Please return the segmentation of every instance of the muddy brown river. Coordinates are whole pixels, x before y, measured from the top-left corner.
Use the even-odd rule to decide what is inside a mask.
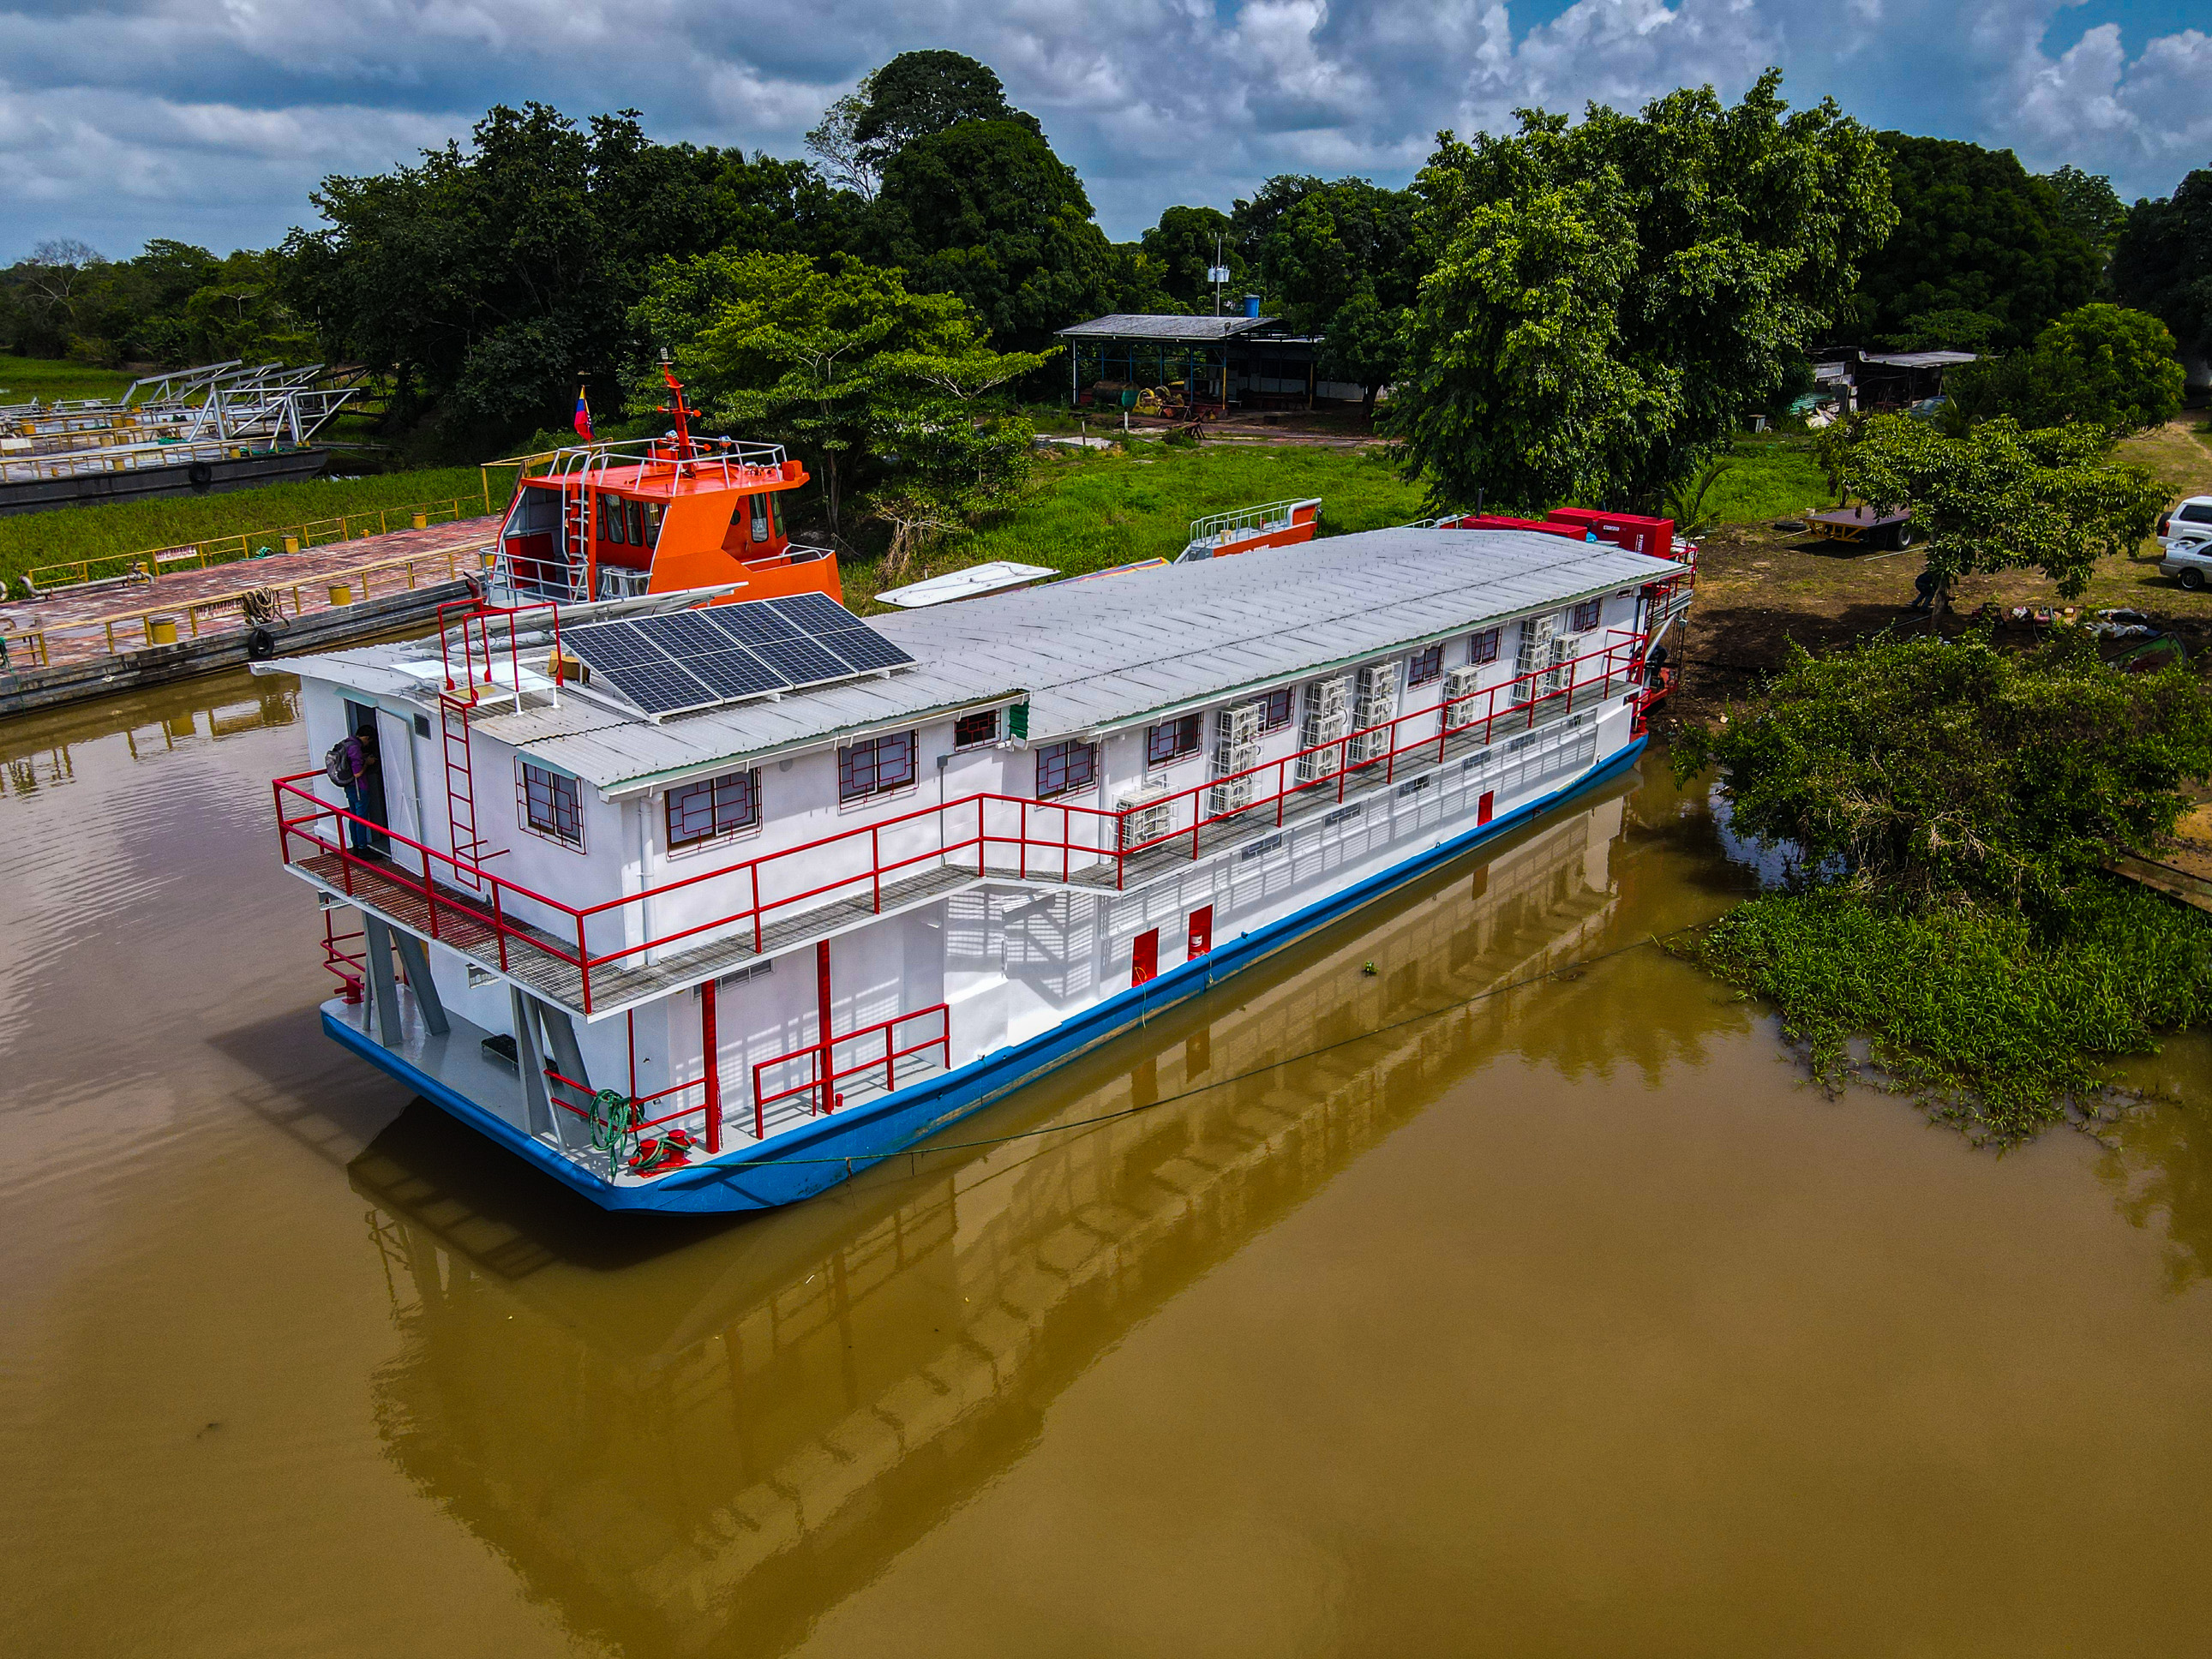
[[[267,778],[306,765],[289,681],[233,677],[0,726],[0,1048],[7,1085],[0,1161],[0,1648],[27,1655],[2183,1655],[2212,1648],[2212,1043],[2186,1039],[2136,1072],[2171,1094],[2098,1141],[2067,1132],[1998,1159],[1871,1091],[1832,1101],[1804,1086],[1767,1016],[1644,943],[1751,890],[1704,804],[1653,764],[958,1127],[945,1143],[787,1212],[704,1224],[599,1215],[325,1041],[315,903],[276,866]],[[1144,1101],[1153,1109],[1089,1128],[1052,1128]]]

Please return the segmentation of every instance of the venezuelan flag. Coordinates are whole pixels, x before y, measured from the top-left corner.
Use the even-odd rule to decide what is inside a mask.
[[[583,387],[580,386],[572,422],[579,435],[586,441],[595,441],[587,402]]]

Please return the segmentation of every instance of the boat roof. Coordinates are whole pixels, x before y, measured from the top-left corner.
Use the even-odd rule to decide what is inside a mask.
[[[790,477],[775,468],[736,464],[720,465],[718,458],[709,455],[683,464],[653,461],[593,469],[588,473],[537,475],[518,480],[521,487],[556,490],[574,488],[580,479],[595,490],[642,499],[671,499],[679,496],[736,493],[755,494],[793,489],[808,481],[804,476]]]
[[[1049,585],[866,620],[916,659],[912,670],[709,709],[656,723],[580,696],[476,719],[475,729],[617,796],[714,770],[1026,696],[1030,744],[1092,736],[1212,703],[1246,688],[1261,689],[1681,574],[1684,567],[1609,546],[1529,531],[1405,528],[1347,534],[1291,548]],[[286,659],[285,670],[374,692],[422,697],[425,683],[400,665],[422,652],[418,641]]]

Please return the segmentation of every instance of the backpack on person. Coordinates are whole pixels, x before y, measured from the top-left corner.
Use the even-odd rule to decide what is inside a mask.
[[[331,781],[342,787],[352,787],[358,780],[360,756],[357,739],[349,737],[333,744],[326,753],[323,764],[325,774]]]

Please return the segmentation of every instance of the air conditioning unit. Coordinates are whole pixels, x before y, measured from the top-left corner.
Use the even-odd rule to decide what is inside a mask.
[[[1305,687],[1298,747],[1302,751],[1296,765],[1296,778],[1301,784],[1334,772],[1336,754],[1326,747],[1343,739],[1350,731],[1349,677],[1340,676],[1309,683]]]
[[[1553,662],[1552,645],[1556,630],[1556,618],[1549,616],[1524,619],[1521,624],[1511,701],[1523,705],[1540,692],[1540,680],[1549,677],[1542,673]]]
[[[1169,834],[1172,827],[1173,807],[1170,798],[1173,793],[1170,785],[1162,783],[1146,786],[1123,794],[1116,804],[1120,811],[1121,848],[1125,850],[1158,841]]]
[[[1225,708],[1217,715],[1217,740],[1213,757],[1214,773],[1225,781],[1216,784],[1209,793],[1208,816],[1219,817],[1248,809],[1256,796],[1256,778],[1249,775],[1238,776],[1258,764],[1261,706],[1254,702]]]
[[[1358,694],[1352,716],[1353,727],[1361,732],[1348,744],[1348,759],[1354,763],[1380,758],[1390,749],[1392,734],[1389,726],[1396,713],[1398,690],[1398,663],[1393,661],[1370,665],[1358,671]]]
[[[1448,732],[1462,730],[1476,722],[1479,718],[1477,698],[1480,688],[1480,670],[1473,665],[1449,670],[1443,682],[1443,727]]]
[[[1541,688],[1546,695],[1558,694],[1569,689],[1572,671],[1570,665],[1574,659],[1581,654],[1582,635],[1555,635],[1550,642],[1550,659],[1553,667],[1542,677]]]

